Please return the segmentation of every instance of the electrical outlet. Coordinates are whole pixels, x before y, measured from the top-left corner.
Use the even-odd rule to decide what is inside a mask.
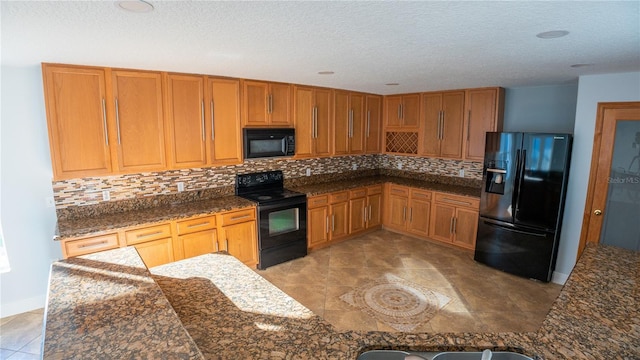
[[[109,201],[110,199],[110,191],[108,190],[104,190],[103,189],[102,194],[103,201]]]
[[[464,177],[465,172],[464,169],[460,169],[459,172],[459,177]]]
[[[401,170],[403,168],[403,164],[404,163],[400,162],[398,163],[397,164],[397,168]]]
[[[311,170],[312,169],[308,168],[306,170],[306,176],[311,176]]]
[[[52,196],[50,197],[46,197],[45,199],[45,203],[47,208],[54,208],[55,206],[55,202],[53,197]]]
[[[357,170],[358,169],[358,165],[355,163],[353,164],[352,165],[352,170]]]
[[[177,188],[178,192],[183,192],[184,190],[184,183],[182,182],[178,182],[177,184]]]

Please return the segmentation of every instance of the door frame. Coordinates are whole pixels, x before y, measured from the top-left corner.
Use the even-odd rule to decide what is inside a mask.
[[[577,254],[577,258],[579,258],[586,246],[588,241],[587,237],[593,209],[595,199],[596,183],[599,166],[606,165],[601,163],[603,155],[607,156],[607,152],[614,150],[607,148],[602,148],[603,145],[608,145],[602,143],[603,130],[606,118],[605,115],[608,110],[624,110],[636,108],[640,108],[640,102],[604,102],[598,104],[595,127],[592,155],[591,160],[589,180],[583,216],[583,220],[579,245]],[[613,121],[618,121],[614,117]],[[601,240],[598,237],[598,242]]]

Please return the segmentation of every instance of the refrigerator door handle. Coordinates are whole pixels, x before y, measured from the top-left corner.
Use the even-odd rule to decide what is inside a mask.
[[[522,234],[530,235],[538,237],[544,238],[548,237],[546,233],[533,232],[521,230],[518,229],[514,226],[510,224],[505,224],[498,222],[486,219],[481,220],[487,225],[492,226],[503,228],[508,230],[509,231]]]
[[[518,177],[517,188],[517,193],[516,197],[515,208],[513,208],[514,216],[514,220],[517,218],[519,207],[521,188],[522,182],[524,178],[524,171],[526,163],[526,149],[522,149],[522,156],[520,160],[520,165],[518,169],[518,173],[519,173]]]
[[[513,220],[515,217],[515,211],[516,203],[518,196],[519,185],[520,163],[520,151],[518,148],[516,151],[515,168],[515,170],[512,194],[511,204],[512,218]]]

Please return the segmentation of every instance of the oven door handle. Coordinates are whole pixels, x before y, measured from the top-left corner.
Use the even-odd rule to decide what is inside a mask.
[[[296,198],[288,199],[269,204],[258,204],[258,211],[267,210],[271,210],[281,208],[286,208],[297,207],[301,206],[306,212],[306,204],[307,202],[306,197]]]

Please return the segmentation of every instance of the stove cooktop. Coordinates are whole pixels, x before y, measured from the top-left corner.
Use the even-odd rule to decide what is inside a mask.
[[[289,190],[285,189],[269,189],[271,190],[258,191],[250,193],[238,194],[238,196],[257,202],[260,204],[266,203],[275,202],[282,200],[300,197],[306,197],[306,195],[302,193]]]

